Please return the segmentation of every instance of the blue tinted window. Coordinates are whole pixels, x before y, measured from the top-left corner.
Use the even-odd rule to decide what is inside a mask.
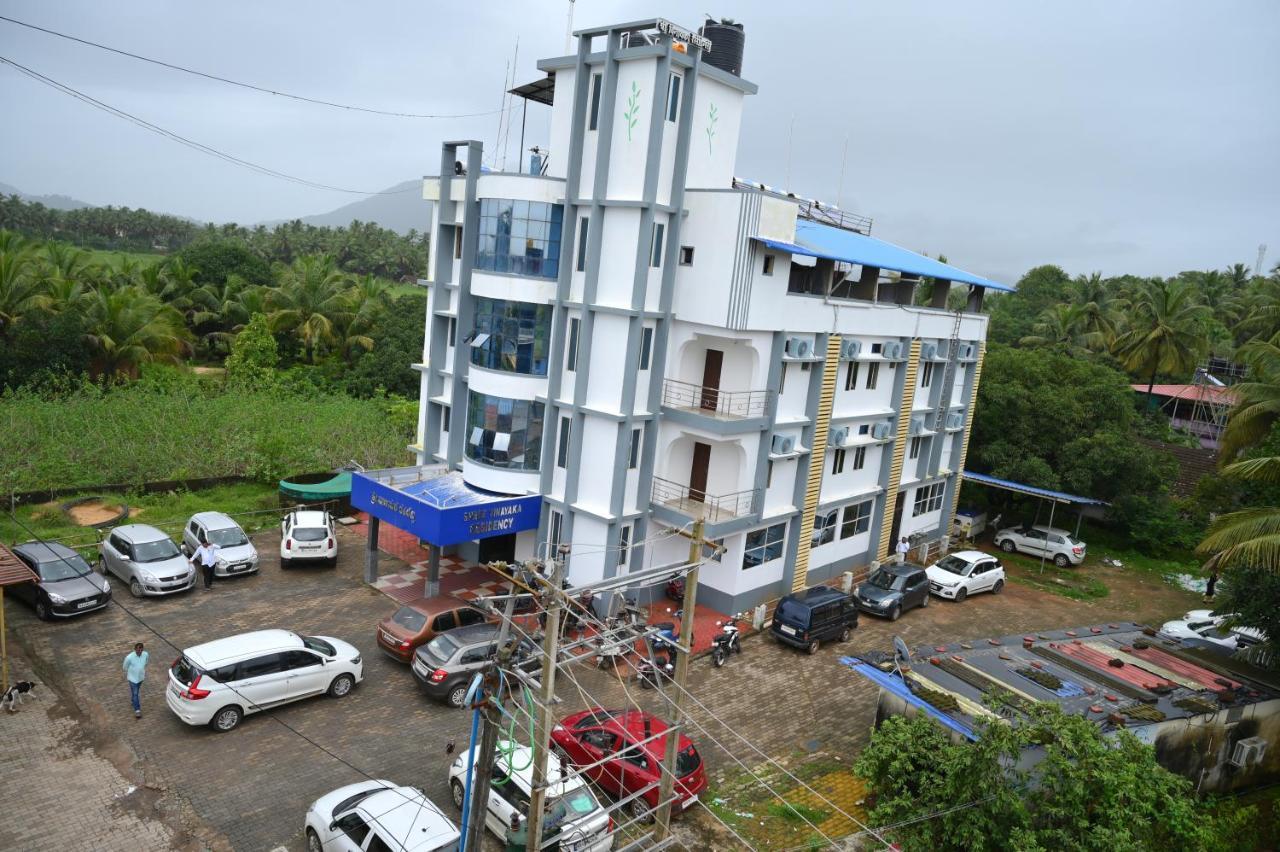
[[[503,199],[481,199],[479,239],[474,269],[554,279],[558,274],[563,209],[561,205],[538,202]]]
[[[552,307],[533,303],[475,298],[475,328],[470,340],[470,357],[471,363],[485,368],[538,376],[546,376]]]
[[[471,391],[469,395],[465,451],[467,458],[493,467],[534,471],[539,469],[544,410],[543,403],[492,396]]]

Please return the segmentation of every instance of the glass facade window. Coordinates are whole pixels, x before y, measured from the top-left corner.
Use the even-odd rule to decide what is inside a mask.
[[[470,340],[470,359],[472,364],[490,369],[540,376],[546,376],[552,311],[548,305],[476,297],[474,301],[475,309],[475,329]]]
[[[539,470],[544,410],[544,403],[492,396],[471,391],[469,395],[465,452],[467,458],[493,467],[529,471]]]
[[[558,270],[563,212],[563,205],[510,199],[481,199],[479,240],[474,266],[477,270],[507,273],[552,279],[558,277]]]
[[[785,537],[786,522],[746,533],[743,563],[743,569],[748,569],[781,557],[783,553],[783,545]]]

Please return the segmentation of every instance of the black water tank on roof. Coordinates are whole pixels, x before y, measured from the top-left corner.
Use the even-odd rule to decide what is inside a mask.
[[[712,49],[703,57],[707,63],[737,76],[741,76],[745,43],[745,35],[743,25],[728,19],[717,21],[707,19],[700,29],[700,34],[712,41]]]

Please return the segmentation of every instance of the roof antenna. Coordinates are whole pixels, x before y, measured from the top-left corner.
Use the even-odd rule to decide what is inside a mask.
[[[575,5],[575,0],[569,0],[568,6],[567,21],[565,44],[565,53],[566,55],[572,52],[572,41],[573,25]]]
[[[791,174],[792,152],[794,133],[795,116],[794,112],[791,119],[788,143],[786,163],[786,172],[784,189],[787,193],[791,193]]]

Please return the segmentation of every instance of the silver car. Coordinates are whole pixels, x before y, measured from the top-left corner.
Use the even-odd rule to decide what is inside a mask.
[[[100,569],[105,573],[111,573],[127,584],[133,597],[166,595],[194,588],[196,573],[194,568],[166,533],[150,525],[130,524],[115,528],[100,546]]]
[[[1077,539],[1067,530],[1040,525],[1027,525],[1020,527],[1010,527],[997,532],[994,539],[995,545],[1010,554],[1016,551],[1034,556],[1045,556],[1051,558],[1056,565],[1063,567],[1078,565],[1084,561],[1086,553],[1086,544]]]
[[[216,577],[225,577],[256,572],[259,567],[259,555],[242,528],[229,516],[221,512],[200,512],[191,517],[183,529],[183,552],[192,555],[205,538],[219,547],[219,559],[214,572]]]

